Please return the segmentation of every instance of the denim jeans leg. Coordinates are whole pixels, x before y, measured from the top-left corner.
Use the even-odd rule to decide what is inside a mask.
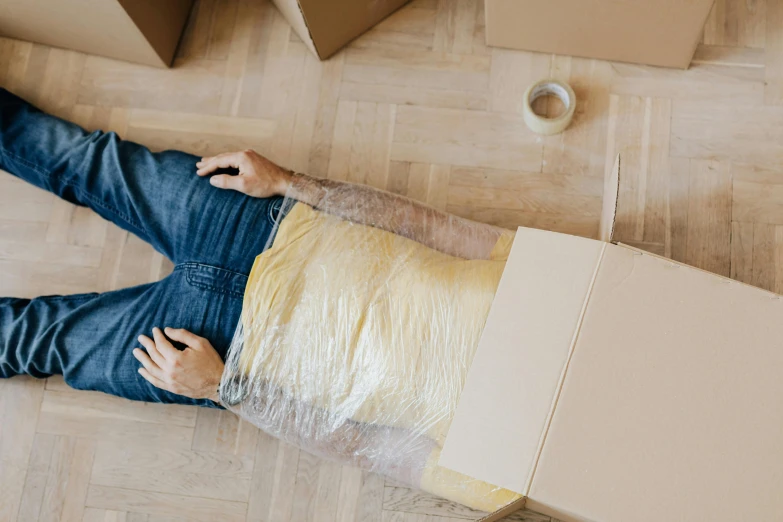
[[[185,328],[207,338],[224,360],[240,316],[246,275],[195,263],[187,263],[177,267],[171,275],[159,282],[101,294],[40,297],[32,300],[24,299],[0,298],[0,379],[22,374],[42,378],[55,374],[62,374],[67,384],[76,389],[100,391],[133,400],[215,406],[211,401],[190,399],[155,388],[138,374],[139,364],[132,355],[139,334],[150,335],[153,326]]]
[[[115,133],[98,131],[89,133],[76,125],[44,113],[4,89],[0,89],[0,168],[73,203],[91,208],[108,220],[137,235],[176,263],[196,261],[249,274],[255,256],[263,251],[272,228],[269,208],[280,203],[280,198],[259,199],[246,196],[238,192],[218,189],[210,185],[208,179],[197,176],[195,164],[201,158],[178,151],[152,152],[145,147],[122,139]]]
[[[272,232],[275,213],[280,208],[281,198],[258,199],[212,187],[206,179],[194,175],[197,157],[177,151],[152,152],[145,147],[120,139],[115,133],[88,132],[71,123],[46,114],[5,90],[0,88],[0,167],[16,176],[76,204],[88,206],[107,219],[144,239],[177,264],[174,274],[158,283],[108,293],[63,297],[44,297],[32,300],[0,299],[0,378],[26,373],[40,377],[62,373],[68,384],[76,388],[98,390],[136,400],[194,403],[151,387],[136,373],[139,365],[131,355],[138,334],[150,333],[152,326],[183,327],[210,340],[224,358],[241,313],[242,292],[255,257],[262,252]]]

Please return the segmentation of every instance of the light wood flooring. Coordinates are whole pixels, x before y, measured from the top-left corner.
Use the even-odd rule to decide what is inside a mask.
[[[617,151],[624,154],[618,237],[625,242],[768,289],[783,292],[783,0],[717,0],[691,70],[681,71],[486,48],[481,0],[415,0],[327,62],[315,59],[272,6],[263,0],[202,0],[196,5],[173,70],[161,70],[0,38],[0,84],[50,111],[90,128],[108,129],[156,149],[177,148],[203,155],[250,147],[296,170],[388,188],[464,216],[508,227],[524,225],[594,237],[597,232],[604,173]],[[98,394],[70,391],[59,377],[41,381],[18,377],[0,383],[0,521],[97,521],[452,522],[477,519],[479,514],[370,474],[325,462],[275,440],[226,413],[184,407],[137,404]],[[155,280],[171,271],[171,264],[141,241],[98,218],[0,172],[0,295],[15,296],[102,291]],[[571,82],[580,100],[572,129],[559,136],[542,138],[528,132],[521,118],[521,95],[531,82],[550,75]],[[532,521],[550,520],[529,512],[514,518]],[[674,512],[660,521],[679,519]]]

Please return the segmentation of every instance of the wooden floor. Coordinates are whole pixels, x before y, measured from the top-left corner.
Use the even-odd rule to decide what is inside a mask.
[[[384,187],[468,217],[510,227],[524,225],[590,236],[596,236],[604,173],[617,151],[624,155],[619,230],[620,240],[777,292],[783,290],[783,2],[776,0],[718,0],[691,70],[680,71],[486,48],[481,0],[416,0],[326,63],[314,58],[273,7],[261,0],[202,0],[197,4],[173,70],[159,70],[0,38],[0,83],[51,112],[91,128],[109,129],[156,149],[177,148],[201,154],[251,147],[296,170]],[[324,462],[270,438],[225,412],[132,403],[99,394],[70,391],[59,377],[43,381],[17,378],[0,382],[0,520],[164,522],[173,520],[296,522],[450,522],[476,519],[479,514],[370,474]],[[171,271],[171,264],[142,242],[95,216],[0,173],[0,295],[21,296],[108,290],[155,280]],[[549,75],[571,82],[580,100],[574,126],[563,135],[542,139],[526,130],[521,115],[521,94],[531,82]],[[527,513],[517,519],[545,521],[549,518]]]

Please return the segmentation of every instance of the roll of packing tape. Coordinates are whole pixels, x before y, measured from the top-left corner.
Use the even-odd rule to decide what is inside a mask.
[[[556,80],[543,80],[531,85],[525,94],[523,113],[525,123],[533,132],[543,135],[553,135],[563,132],[570,124],[574,116],[576,105],[576,96],[570,85]],[[552,94],[561,100],[565,108],[564,113],[555,118],[549,118],[537,115],[533,110],[532,105],[536,99]]]

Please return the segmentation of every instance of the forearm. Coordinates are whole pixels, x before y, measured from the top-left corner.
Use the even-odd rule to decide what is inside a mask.
[[[315,178],[286,170],[253,151],[249,150],[243,152],[229,153],[203,159],[197,163],[197,174],[201,176],[211,176],[210,183],[218,188],[236,190],[253,197],[266,198],[275,195],[285,195],[309,205],[321,211],[335,215],[349,221],[382,229],[403,236],[450,255],[470,259],[487,259],[502,233],[503,229],[457,217],[416,202],[408,198],[361,185]],[[217,170],[230,167],[238,169],[239,175],[216,174]]]
[[[287,195],[320,210],[352,222],[375,227],[403,236],[450,255],[472,259],[486,259],[504,230],[490,225],[475,222],[434,209],[406,197],[362,185],[311,177],[303,174],[291,173],[287,186]]]

